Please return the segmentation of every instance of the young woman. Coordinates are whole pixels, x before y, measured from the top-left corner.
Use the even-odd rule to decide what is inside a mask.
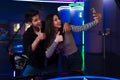
[[[45,30],[46,38],[45,42],[46,50],[46,54],[45,52],[47,59],[48,57],[48,70],[51,70],[51,72],[55,72],[59,70],[61,71],[59,72],[65,72],[72,71],[81,70],[82,61],[80,52],[79,52],[77,47],[76,46],[72,33],[73,32],[78,32],[87,30],[93,27],[97,24],[99,23],[100,19],[100,14],[98,15],[99,14],[94,14],[95,18],[94,16],[95,21],[89,23],[84,25],[84,27],[82,26],[78,26],[76,27],[72,25],[69,27],[71,27],[71,31],[65,32],[62,31],[63,27],[62,26],[61,21],[58,15],[54,14],[51,14],[47,16],[45,23]],[[61,63],[61,68],[60,66]],[[58,68],[60,69],[57,69]]]

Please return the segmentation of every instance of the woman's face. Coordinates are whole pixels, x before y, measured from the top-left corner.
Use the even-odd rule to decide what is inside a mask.
[[[56,29],[61,28],[61,21],[57,15],[54,15],[53,18],[53,24]]]

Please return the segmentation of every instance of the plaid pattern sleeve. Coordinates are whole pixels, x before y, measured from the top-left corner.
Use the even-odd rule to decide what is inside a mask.
[[[77,26],[71,25],[71,28],[73,32],[76,32],[85,31],[91,28],[92,28],[97,24],[96,21],[92,21],[92,22],[86,24],[82,26]]]

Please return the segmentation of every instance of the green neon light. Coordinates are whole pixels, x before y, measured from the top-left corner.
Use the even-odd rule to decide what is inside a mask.
[[[82,2],[80,3],[72,3],[68,5],[72,7],[79,6],[84,7],[84,3]]]
[[[84,31],[82,31],[82,71],[86,70],[85,69],[85,57],[84,50],[85,52],[84,43]],[[84,25],[84,21],[83,20],[82,25]]]
[[[85,55],[84,50],[85,52],[84,43],[84,31],[82,31],[82,49],[81,54],[82,52],[81,56],[82,54],[82,66],[81,70],[84,71],[85,69]],[[81,3],[72,3],[68,5],[72,7],[78,6],[83,7],[83,11],[84,9],[84,2],[79,2]],[[82,25],[84,25],[84,21],[83,19]]]

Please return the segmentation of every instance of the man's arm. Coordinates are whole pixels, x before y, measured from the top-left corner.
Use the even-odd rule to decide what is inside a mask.
[[[36,34],[38,35],[32,44],[32,51],[33,53],[36,49],[40,41],[45,39],[45,34],[40,31]]]

